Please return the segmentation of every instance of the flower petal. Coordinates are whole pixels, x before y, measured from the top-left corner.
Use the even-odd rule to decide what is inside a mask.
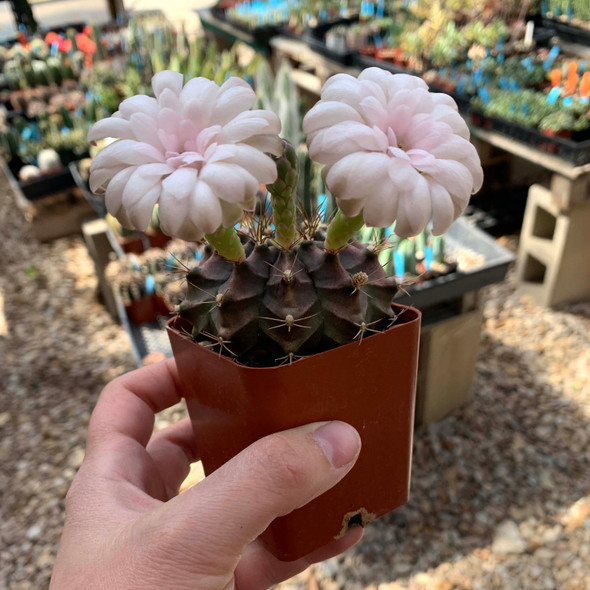
[[[227,228],[232,227],[242,220],[244,213],[244,209],[249,210],[253,210],[253,207],[247,207],[243,208],[239,205],[231,203],[223,200],[219,201],[222,211],[222,225]]]
[[[158,137],[157,128],[157,121],[155,118],[140,112],[130,115],[129,122],[132,127],[137,141],[143,142],[152,145],[158,150],[162,150],[163,148],[162,144]]]
[[[427,225],[432,215],[432,208],[428,183],[425,178],[409,167],[412,172],[408,174],[400,174],[396,175],[398,183],[402,183],[405,188],[404,192],[399,200],[399,204],[394,232],[401,237],[407,237],[414,236],[422,232]],[[392,162],[402,162],[399,160],[392,160]],[[390,175],[392,175],[391,164],[390,166]],[[402,181],[405,177],[406,181]]]
[[[147,164],[137,167],[127,182],[122,197],[122,204],[130,221],[135,229],[143,231],[148,228],[152,215],[153,209],[160,195],[163,175],[168,174],[172,171],[169,167],[164,164]]]
[[[349,155],[341,159],[331,167],[326,177],[327,186],[337,200],[360,199],[370,198],[374,191],[379,189],[380,184],[392,185],[388,175],[388,164],[390,159],[386,154],[360,152]]]
[[[254,147],[262,152],[274,155],[280,157],[283,152],[283,144],[281,139],[276,135],[257,135],[246,140],[240,143]]]
[[[231,87],[223,92],[220,93],[213,110],[213,118],[217,124],[224,126],[241,113],[252,108],[256,102],[256,95],[250,86],[245,87],[240,85]]]
[[[452,198],[446,189],[434,181],[428,181],[430,191],[430,195],[432,207],[432,218],[433,226],[432,231],[433,235],[441,235],[447,232],[455,218],[455,210]]]
[[[89,142],[94,142],[100,139],[108,138],[123,139],[130,139],[135,140],[136,138],[133,127],[130,122],[124,119],[109,117],[96,122],[89,130],[87,138]]]
[[[223,127],[223,136],[226,141],[235,142],[243,141],[255,135],[259,135],[278,134],[281,129],[281,124],[277,116],[269,111],[255,110],[241,113]]]
[[[152,117],[156,117],[159,110],[159,106],[157,101],[155,98],[142,95],[136,95],[122,101],[119,106],[119,114],[126,119],[130,119],[131,115],[137,112],[141,112]]]
[[[130,227],[129,221],[125,215],[122,206],[123,191],[129,179],[135,171],[136,167],[129,167],[120,171],[113,176],[108,185],[105,192],[105,204],[109,213],[119,220],[124,227]]]
[[[192,193],[196,185],[198,173],[196,169],[188,168],[180,168],[172,174],[162,181],[162,192],[160,196],[160,203],[159,212],[161,225],[166,234],[180,237],[189,235],[194,236],[189,227],[194,225],[189,216],[190,208],[190,199],[188,198]],[[202,234],[199,229],[195,229],[194,235]]]
[[[313,138],[309,146],[309,152],[312,159],[323,164],[333,164],[342,157],[358,151],[385,152],[388,146],[387,136],[382,131],[375,127],[372,128],[355,122],[343,122],[318,132]]]
[[[207,183],[201,180],[198,180],[192,193],[190,199],[189,215],[191,220],[199,229],[205,233],[213,233],[222,225],[222,209],[219,201]]]
[[[277,177],[277,170],[276,165],[271,158],[262,153],[254,147],[243,144],[224,144],[217,147],[213,155],[209,160],[209,163],[220,162],[225,162],[235,164],[245,169],[257,179],[259,183],[268,184],[274,182]]]
[[[170,89],[177,96],[179,95],[183,87],[183,75],[177,72],[166,70],[155,74],[152,78],[152,87],[157,100],[160,96],[166,89]]]
[[[259,184],[254,176],[236,164],[220,163],[205,164],[199,178],[207,183],[219,198],[231,203],[242,204],[249,200],[252,196],[256,194]]]
[[[346,104],[333,101],[319,101],[313,108],[308,111],[303,120],[303,131],[308,137],[324,128],[346,121],[354,121],[359,123],[363,123],[363,119],[357,110]]]
[[[148,163],[163,162],[164,158],[160,151],[153,146],[147,143],[123,139],[114,142],[102,150],[94,159],[91,167],[95,169],[102,168],[108,168],[127,165],[138,165]]]

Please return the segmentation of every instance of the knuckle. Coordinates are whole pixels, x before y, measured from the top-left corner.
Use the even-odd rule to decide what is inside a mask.
[[[253,447],[254,459],[263,469],[269,484],[276,490],[285,490],[310,486],[312,476],[309,459],[287,436],[280,434],[275,434],[261,440]]]

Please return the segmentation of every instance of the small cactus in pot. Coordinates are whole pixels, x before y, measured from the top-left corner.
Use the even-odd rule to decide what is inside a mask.
[[[105,189],[107,208],[125,225],[144,230],[158,202],[162,231],[189,241],[208,241],[201,263],[187,274],[187,297],[177,308],[180,315],[168,322],[168,331],[195,437],[207,476],[253,442],[271,433],[318,421],[343,420],[358,430],[364,446],[354,467],[338,485],[303,507],[274,520],[259,539],[277,559],[296,560],[405,503],[408,499],[420,317],[419,311],[391,303],[397,287],[379,263],[379,253],[354,240],[363,225],[386,228],[395,222],[395,232],[402,237],[419,234],[432,219],[434,233],[443,233],[465,207],[471,193],[481,185],[481,165],[468,139],[467,127],[449,97],[429,93],[424,82],[411,76],[393,76],[379,69],[367,69],[357,78],[337,74],[324,85],[321,100],[304,118],[310,158],[323,165],[324,178],[339,207],[325,229],[313,215],[301,220],[297,209],[298,164],[296,150],[279,137],[280,120],[273,112],[252,109],[257,96],[243,81],[231,78],[221,86],[199,77],[183,85],[182,77],[172,72],[158,73],[152,81],[155,97],[136,96],[122,103],[117,114],[96,124],[88,136],[93,140],[108,136],[121,138],[101,151],[91,166],[91,190]],[[260,184],[266,184],[272,212],[256,202]]]
[[[318,231],[319,223],[298,218],[298,162],[295,148],[279,138],[280,121],[272,111],[252,110],[257,96],[241,79],[231,78],[220,87],[203,77],[191,80],[183,87],[182,76],[169,70],[153,76],[154,99],[140,95],[124,101],[115,116],[98,122],[89,133],[90,141],[108,136],[121,138],[98,154],[91,167],[90,183],[92,190],[105,190],[108,210],[126,226],[144,231],[158,202],[163,233],[191,241],[206,240],[211,246],[209,258],[187,274],[187,297],[177,308],[180,315],[191,322],[193,338],[224,355],[251,366],[272,366],[357,340],[390,327],[396,318],[391,305],[398,286],[380,265],[377,251],[354,240],[361,226],[387,227],[395,222],[395,233],[402,237],[419,234],[432,219],[434,234],[442,234],[464,209],[471,194],[481,186],[482,174],[478,156],[468,140],[468,129],[449,96],[430,93],[421,79],[370,68],[355,78],[341,73],[328,81],[323,88],[321,101],[306,115],[303,125],[312,159],[325,165],[323,175],[340,208],[323,231]],[[266,184],[273,216],[252,216],[259,184]]]

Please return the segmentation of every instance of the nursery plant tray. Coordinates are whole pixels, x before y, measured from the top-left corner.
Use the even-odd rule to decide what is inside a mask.
[[[329,48],[324,41],[313,36],[304,34],[302,40],[312,49],[325,57],[343,65],[344,66],[349,66],[353,64],[357,55],[356,51],[349,50],[342,52]]]
[[[208,10],[199,11],[199,15],[203,21],[203,15],[206,16],[207,12],[216,19],[223,22],[241,32],[251,37],[254,44],[267,47],[271,38],[280,33],[282,24],[268,25],[253,28],[232,19],[228,17],[225,9],[218,7],[213,7]]]
[[[465,294],[504,280],[510,264],[515,261],[515,256],[483,231],[473,226],[464,218],[459,218],[445,235],[445,248],[447,255],[451,256],[460,251],[466,249],[482,256],[485,260],[484,264],[467,272],[458,271],[405,288],[408,294],[400,293],[396,296],[395,301],[405,305],[412,305],[421,310],[426,310],[439,304],[462,297]]]
[[[29,201],[35,201],[41,199],[47,195],[68,190],[76,185],[69,169],[66,167],[55,172],[49,173],[28,181],[17,181],[20,187],[22,192]]]
[[[165,328],[165,323],[170,319],[169,316],[159,316],[156,321],[139,324],[132,323],[129,318],[122,300],[118,293],[114,292],[114,295],[117,311],[121,324],[127,332],[131,345],[133,357],[138,367],[143,366],[143,360],[148,354],[155,353],[162,353],[168,357],[172,356],[172,352],[167,334]]]
[[[561,20],[547,17],[542,17],[542,25],[548,29],[552,29],[561,39],[586,46],[590,46],[590,31],[576,26],[568,22],[565,22]]]
[[[472,114],[472,121],[475,125],[487,130],[492,130],[517,140],[539,150],[556,156],[576,166],[581,166],[590,163],[590,140],[578,141],[557,136],[549,136],[542,133],[537,128],[526,127],[522,125],[502,119],[485,115],[475,110]]]

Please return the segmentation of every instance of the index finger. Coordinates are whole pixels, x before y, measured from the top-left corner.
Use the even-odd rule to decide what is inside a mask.
[[[114,380],[105,387],[92,414],[89,426],[87,445],[87,451],[91,452],[105,442],[131,438],[145,447],[151,437],[154,425],[155,414],[178,403],[183,396],[174,359],[168,359],[159,363],[130,372]]]

